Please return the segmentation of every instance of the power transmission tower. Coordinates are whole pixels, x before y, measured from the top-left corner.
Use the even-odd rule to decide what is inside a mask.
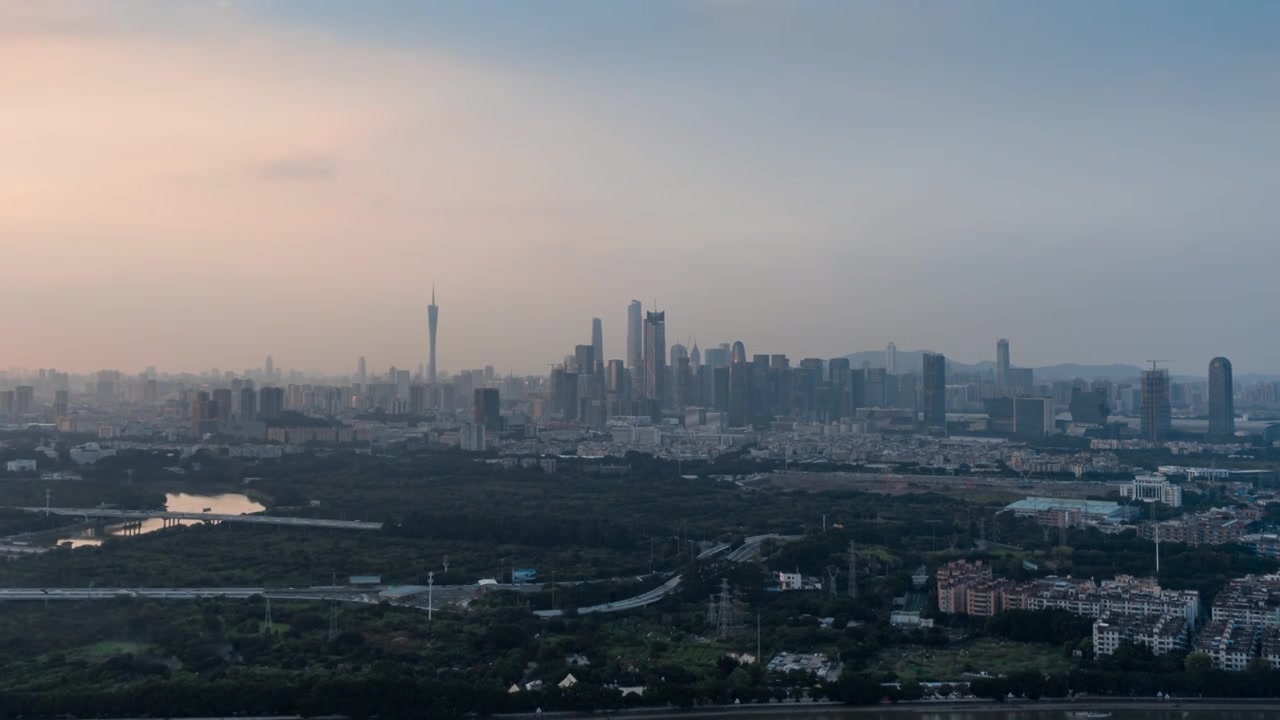
[[[837,580],[839,572],[837,568],[828,566],[827,570],[828,576],[828,592],[833,596],[838,594],[837,585]]]
[[[330,612],[328,638],[330,642],[336,640],[338,633],[338,601],[332,600],[330,606]]]
[[[263,634],[272,634],[274,626],[272,616],[271,601],[269,596],[265,596],[265,609],[263,630]]]
[[[713,596],[714,614],[718,637],[726,638],[736,633],[739,628],[739,615],[737,599],[731,588],[727,579],[722,579],[721,588],[718,599]]]

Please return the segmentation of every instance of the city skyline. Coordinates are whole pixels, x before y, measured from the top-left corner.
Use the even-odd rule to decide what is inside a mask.
[[[1028,5],[1006,1],[953,5],[763,2],[551,3],[494,17],[482,7],[391,3],[375,14],[332,3],[176,3],[108,0],[82,3],[5,3],[0,9],[0,38],[12,59],[0,73],[0,140],[1,245],[22,267],[0,289],[6,367],[253,367],[267,351],[292,367],[345,371],[357,354],[415,368],[426,354],[420,320],[432,277],[440,279],[449,310],[438,363],[451,369],[500,362],[527,373],[582,341],[584,319],[603,318],[606,348],[624,348],[618,297],[655,298],[670,314],[670,337],[741,339],[750,347],[826,358],[888,345],[929,348],[959,359],[987,358],[992,337],[1015,337],[1023,365],[1175,358],[1178,373],[1230,356],[1239,375],[1280,370],[1280,342],[1245,321],[1280,298],[1266,271],[1280,259],[1280,215],[1268,196],[1280,166],[1269,131],[1280,117],[1269,33],[1280,7],[1256,4],[1223,14],[1193,3]]]

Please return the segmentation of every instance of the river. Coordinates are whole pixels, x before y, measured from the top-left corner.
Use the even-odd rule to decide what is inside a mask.
[[[656,713],[650,717],[715,718],[719,720],[847,720],[1087,720],[1091,714],[1115,720],[1277,720],[1280,716],[1280,702],[1273,705],[1257,704],[1236,706],[1224,705],[1178,705],[1171,702],[1167,707],[1156,707],[1166,703],[1143,703],[1141,707],[1125,707],[1100,700],[1095,708],[1081,702],[1073,703],[1071,708],[1049,706],[1012,709],[999,709],[987,707],[934,709],[917,705],[887,706],[883,708],[798,707],[792,712],[774,706],[706,713]],[[637,718],[643,718],[646,714],[637,713]]]
[[[216,514],[250,514],[263,511],[265,507],[242,494],[230,493],[214,495],[201,495],[182,493],[166,493],[165,510],[177,512],[208,512]],[[79,532],[58,540],[58,545],[68,545],[72,547],[100,545],[103,541],[102,534],[118,536],[150,533],[168,526],[162,518],[145,519],[135,526],[125,523],[109,524],[102,529],[87,530]],[[181,521],[181,524],[193,524],[199,521]]]

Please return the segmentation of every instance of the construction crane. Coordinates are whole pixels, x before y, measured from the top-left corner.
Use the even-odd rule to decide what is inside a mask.
[[[1171,364],[1175,361],[1170,360],[1154,359],[1145,360],[1145,362],[1151,363],[1152,369],[1153,371],[1158,369],[1157,363],[1162,363]]]

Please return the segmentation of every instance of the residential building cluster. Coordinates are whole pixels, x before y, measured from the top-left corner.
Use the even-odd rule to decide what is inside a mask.
[[[1206,545],[1221,545],[1240,541],[1248,534],[1250,525],[1261,517],[1260,511],[1249,508],[1224,507],[1187,515],[1163,521],[1145,521],[1138,526],[1139,536],[1151,540],[1181,543],[1193,546]]]
[[[1021,583],[1008,579],[994,577],[990,566],[980,561],[957,560],[940,567],[936,573],[938,607],[944,613],[988,617],[1010,610],[1037,610],[1058,609],[1096,619],[1094,627],[1095,652],[1109,655],[1121,642],[1130,641],[1146,645],[1156,654],[1185,649],[1200,614],[1200,597],[1196,590],[1164,590],[1154,578],[1139,578],[1123,575],[1099,582],[1087,579],[1050,577]]]
[[[1197,644],[1197,650],[1206,654],[1219,669],[1238,671],[1246,669],[1252,660],[1259,658],[1273,668],[1280,669],[1280,575],[1251,575],[1232,580],[1224,590],[1216,597],[1211,610],[1211,620],[1204,629]]]

